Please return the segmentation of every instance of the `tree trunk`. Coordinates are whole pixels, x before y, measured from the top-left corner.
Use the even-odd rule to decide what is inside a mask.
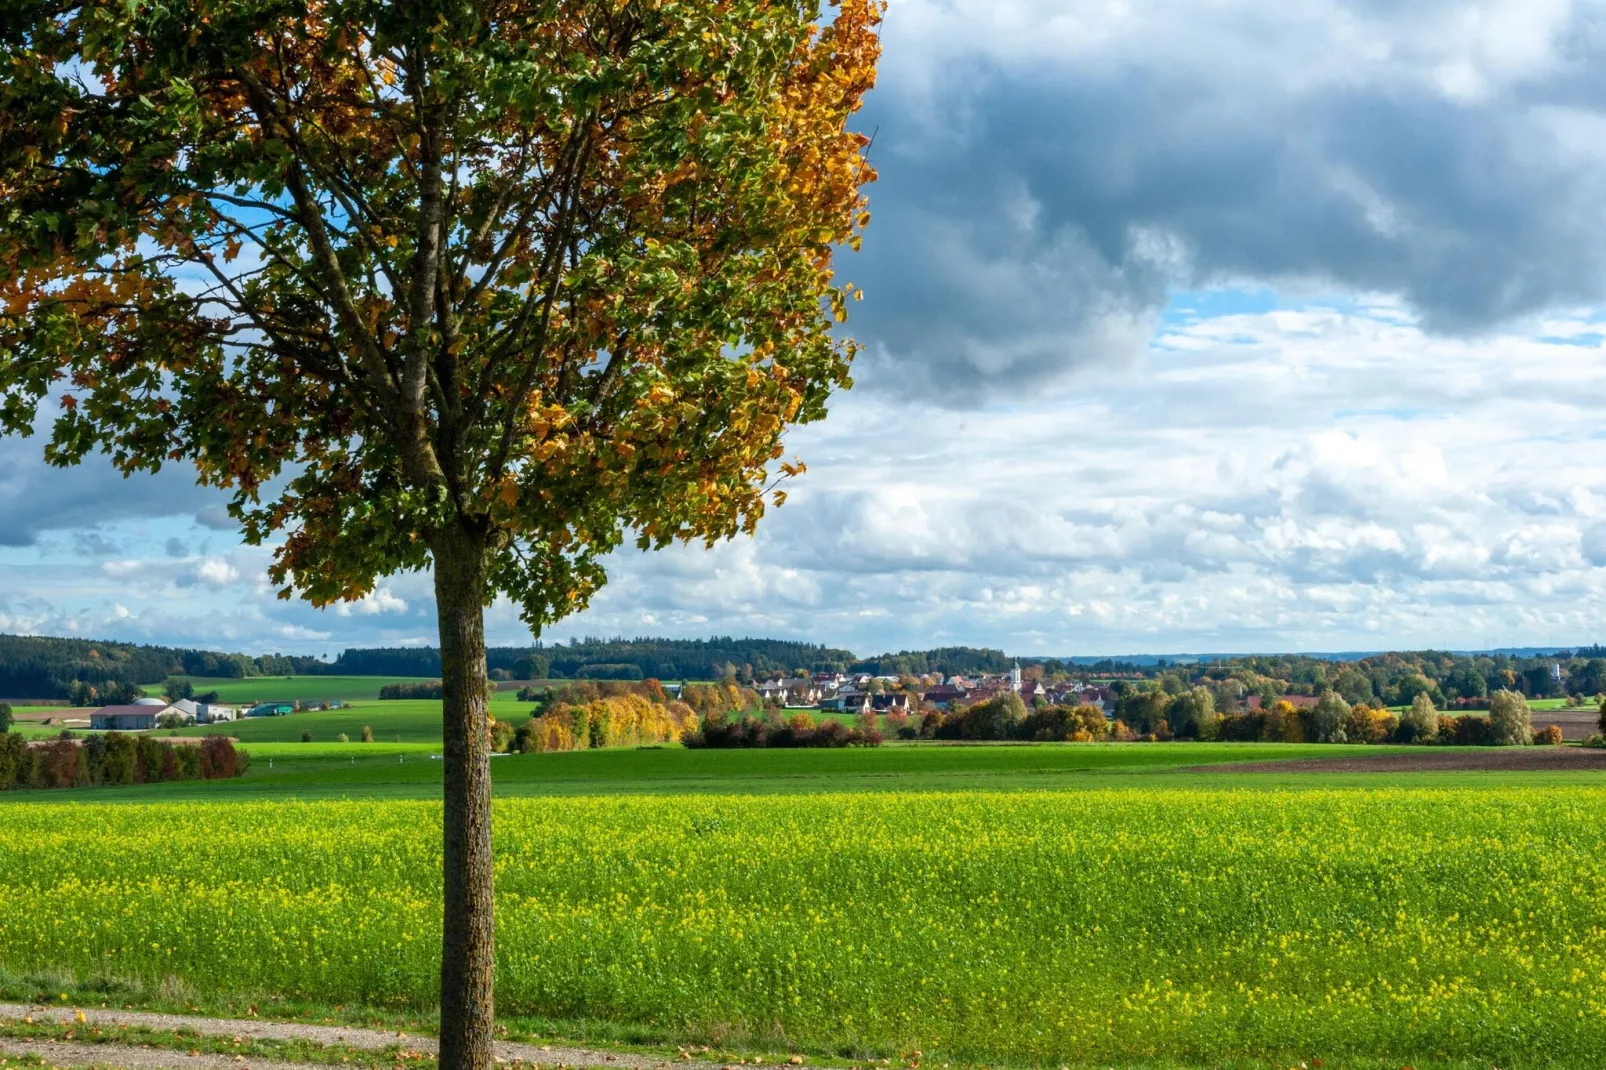
[[[483,538],[455,529],[432,540],[442,666],[443,699],[444,844],[443,861],[444,893],[439,1064],[442,1070],[489,1070],[493,1067],[494,981],[493,878],[486,657],[483,615],[486,549]]]

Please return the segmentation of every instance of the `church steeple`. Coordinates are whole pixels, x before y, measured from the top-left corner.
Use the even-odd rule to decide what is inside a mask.
[[[1022,685],[1022,673],[1017,659],[1014,661],[1011,673],[1011,682],[1012,690],[1018,693],[1021,689]]]

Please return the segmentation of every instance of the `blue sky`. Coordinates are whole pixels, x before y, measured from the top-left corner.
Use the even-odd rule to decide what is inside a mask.
[[[620,555],[594,608],[549,633],[801,636],[866,651],[962,642],[1054,653],[1532,645],[1600,640],[1606,577],[1606,390],[1601,349],[1606,318],[1606,126],[1601,5],[1558,2],[1285,3],[1173,0],[1144,5],[1016,0],[892,0],[880,84],[861,120],[876,133],[871,233],[843,273],[867,292],[850,325],[867,350],[828,422],[796,431],[789,444],[811,468],[757,536],[716,548]],[[125,482],[100,463],[67,473],[42,468],[36,441],[0,442],[0,630],[168,641],[259,651],[331,652],[349,644],[429,642],[434,626],[427,576],[396,576],[362,603],[327,612],[275,600],[262,575],[272,548],[243,548],[213,498],[179,473]],[[497,642],[528,636],[507,605],[489,618]]]

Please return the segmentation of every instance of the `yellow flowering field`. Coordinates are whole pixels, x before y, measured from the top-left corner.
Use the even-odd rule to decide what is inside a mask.
[[[1481,1057],[1500,1064],[1588,1065],[1606,1048],[1606,790],[1533,788],[1262,791],[1168,788],[1071,792],[507,799],[496,802],[500,1013],[613,1020],[673,1034],[756,1035],[820,1051],[891,1053],[911,1048],[979,1061],[1116,1062],[1153,1057],[1208,1061],[1246,1054],[1297,1059]],[[438,925],[438,806],[404,801],[13,805],[0,822],[0,969],[184,980],[209,993],[432,1005]]]

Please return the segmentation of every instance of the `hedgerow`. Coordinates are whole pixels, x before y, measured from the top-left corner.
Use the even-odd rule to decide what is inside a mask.
[[[107,785],[125,785],[201,779],[224,779],[243,775],[249,764],[249,753],[235,747],[231,739],[221,736],[207,736],[197,744],[174,743],[142,735],[110,732],[83,737],[30,743],[16,733],[0,734],[0,791],[33,788],[49,789]]]

